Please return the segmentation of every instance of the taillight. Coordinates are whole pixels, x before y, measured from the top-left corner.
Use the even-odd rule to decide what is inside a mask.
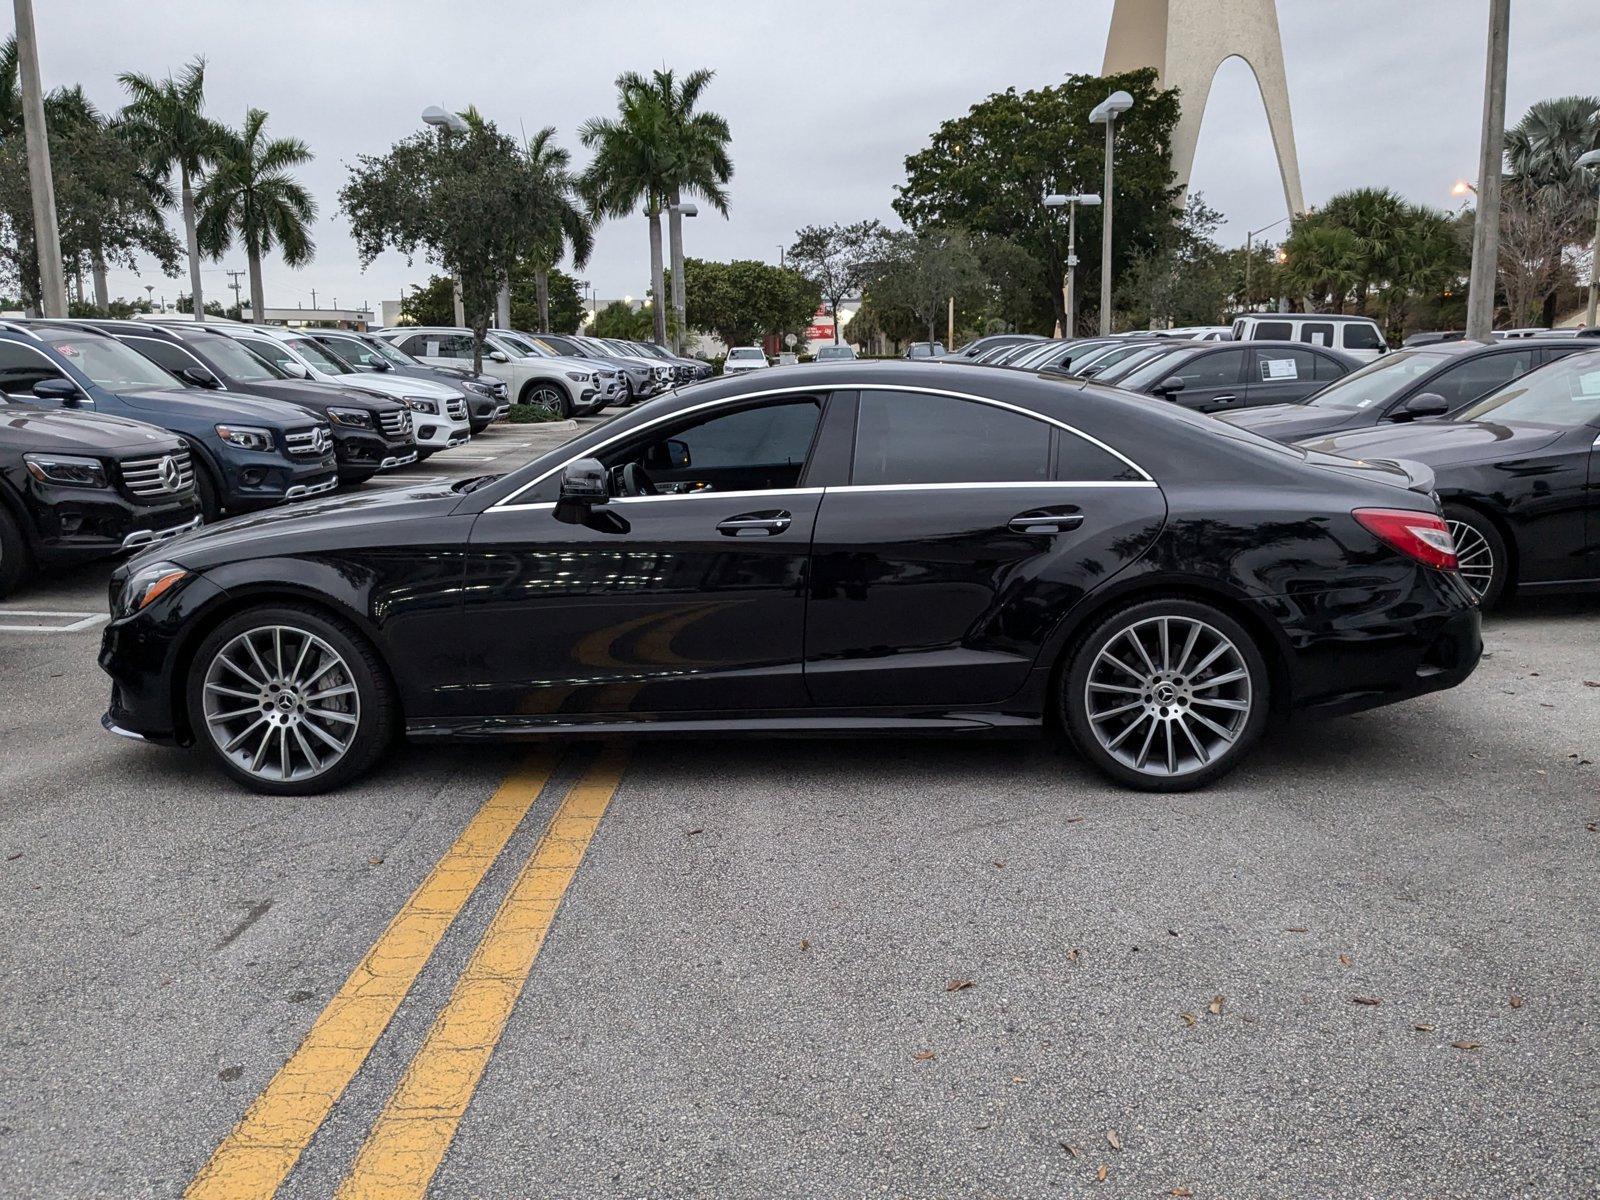
[[[1419,511],[1383,509],[1357,509],[1352,513],[1359,523],[1386,544],[1424,565],[1445,570],[1456,570],[1458,565],[1453,539],[1445,520],[1439,515]]]

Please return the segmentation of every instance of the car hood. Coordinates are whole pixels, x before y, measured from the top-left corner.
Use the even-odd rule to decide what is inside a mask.
[[[1365,427],[1361,410],[1294,404],[1276,404],[1212,415],[1224,422],[1281,442],[1297,442],[1347,429],[1360,422]]]
[[[331,406],[346,405],[368,411],[385,410],[389,407],[382,398],[355,389],[311,381],[291,380],[271,380],[273,381],[240,383],[226,394],[251,396],[309,407],[320,414]]]
[[[0,444],[13,451],[91,454],[177,451],[182,443],[168,431],[137,421],[80,410],[35,409],[14,405],[0,405]]]
[[[237,392],[223,392],[199,389],[191,391],[155,390],[119,393],[120,398],[132,408],[150,413],[153,418],[159,415],[182,415],[201,420],[244,422],[250,420],[276,425],[300,426],[306,423],[308,416],[306,410],[284,402],[245,396]]]
[[[458,389],[443,382],[417,377],[375,372],[343,376],[331,381],[344,388],[381,396],[390,399],[400,400],[407,396],[445,401],[462,395]]]
[[[203,569],[226,562],[269,556],[282,552],[302,553],[325,545],[350,546],[353,529],[381,522],[447,515],[463,498],[446,483],[437,483],[410,487],[373,490],[351,495],[337,495],[266,510],[210,524],[152,549],[152,556],[194,569]]]
[[[1423,421],[1400,425],[1362,429],[1299,443],[1304,449],[1362,459],[1411,458],[1427,464],[1434,469],[1519,456],[1536,451],[1561,437],[1561,429],[1547,425],[1482,421]]]

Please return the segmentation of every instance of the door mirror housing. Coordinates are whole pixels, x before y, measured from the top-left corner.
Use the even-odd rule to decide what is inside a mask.
[[[609,500],[608,471],[598,459],[583,458],[570,463],[562,472],[560,485],[559,504],[563,506],[578,506],[587,507],[606,504]]]
[[[310,378],[310,373],[308,369],[296,360],[288,359],[280,363],[280,368],[291,378],[304,380]]]
[[[79,407],[81,403],[81,394],[77,386],[70,380],[63,378],[54,378],[41,381],[33,385],[32,392],[36,397],[46,400],[59,401],[64,407]]]
[[[1428,417],[1443,416],[1449,412],[1449,402],[1440,394],[1429,392],[1424,392],[1412,397],[1403,404],[1395,415],[1396,420],[1412,420]]]
[[[1171,376],[1161,381],[1156,385],[1155,392],[1161,395],[1171,395],[1184,391],[1186,386],[1185,380],[1178,376]]]
[[[179,377],[185,382],[194,386],[214,390],[220,388],[220,382],[214,374],[206,367],[197,365],[183,368],[179,373]]]
[[[498,350],[489,350],[485,357],[494,362],[499,363],[504,363],[509,362],[509,357],[505,352]]]

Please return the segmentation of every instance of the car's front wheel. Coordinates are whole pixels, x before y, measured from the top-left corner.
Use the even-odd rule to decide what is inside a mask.
[[[398,707],[389,678],[372,647],[355,630],[308,607],[287,605],[257,607],[232,616],[206,637],[193,658],[187,689],[188,714],[195,739],[229,776],[259,793],[302,796],[335,789],[370,769],[390,742],[396,725]]]
[[[573,417],[572,404],[569,396],[563,388],[551,383],[533,383],[524,388],[521,403],[539,406],[556,413],[563,419]]]
[[[1062,720],[1077,750],[1103,773],[1128,786],[1147,791],[1183,791],[1206,785],[1236,767],[1262,733],[1268,716],[1269,680],[1265,660],[1251,635],[1231,617],[1208,604],[1175,598],[1138,602],[1099,621],[1079,643],[1063,674],[1060,698]]]

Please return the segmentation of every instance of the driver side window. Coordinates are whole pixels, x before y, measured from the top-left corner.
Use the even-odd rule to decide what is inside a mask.
[[[812,397],[710,414],[658,428],[639,440],[631,440],[598,456],[608,471],[613,496],[792,489],[798,487],[820,422],[821,404]]]

